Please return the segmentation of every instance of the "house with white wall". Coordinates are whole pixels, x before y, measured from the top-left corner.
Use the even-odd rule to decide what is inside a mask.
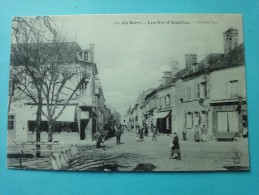
[[[78,44],[74,42],[65,42],[64,45],[69,50],[66,50],[71,58],[67,59],[68,61],[64,63],[65,69],[78,70],[78,74],[75,74],[66,84],[67,89],[71,88],[75,88],[83,74],[86,75],[86,80],[75,93],[74,97],[67,105],[62,113],[57,119],[54,125],[53,141],[61,141],[77,142],[80,140],[92,140],[96,125],[96,109],[95,100],[96,76],[98,73],[96,65],[93,61],[94,59],[93,44],[90,44],[89,49],[82,50]],[[31,141],[35,140],[36,113],[37,105],[25,98],[17,100],[13,100],[10,105],[8,116],[8,135],[9,143],[16,141]],[[41,141],[47,141],[48,120],[47,120],[46,116],[42,115],[41,134]],[[61,100],[63,95],[65,99],[65,93],[60,93],[60,103],[56,104],[56,112],[60,111],[64,105]],[[20,93],[14,86],[10,85],[10,91],[9,95],[10,99],[16,93]],[[46,102],[43,102],[42,111],[47,114]],[[19,64],[13,64],[16,62],[11,59],[11,66],[19,66]],[[32,91],[36,89],[31,86]],[[11,78],[11,83],[14,78]]]

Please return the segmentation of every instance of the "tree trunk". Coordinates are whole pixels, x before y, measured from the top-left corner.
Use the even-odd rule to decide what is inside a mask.
[[[36,122],[36,142],[40,142],[41,140],[41,128],[42,112],[42,103],[43,101],[41,95],[39,95],[38,98],[38,106],[36,114],[37,115]],[[36,145],[36,157],[41,157],[40,146],[41,145]]]
[[[54,121],[53,120],[49,120],[48,125],[48,142],[52,142],[53,140],[53,133]],[[50,150],[52,154],[52,146],[53,145],[48,145],[48,150]]]
[[[48,142],[52,142],[53,140],[53,133],[54,121],[52,120],[51,119],[48,123]]]

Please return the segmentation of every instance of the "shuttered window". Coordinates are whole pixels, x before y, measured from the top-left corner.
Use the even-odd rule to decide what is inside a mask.
[[[14,130],[15,123],[15,119],[14,115],[9,115],[8,118],[8,130]]]

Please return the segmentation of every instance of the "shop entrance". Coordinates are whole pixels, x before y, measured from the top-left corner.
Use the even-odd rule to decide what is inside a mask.
[[[218,131],[221,132],[238,132],[238,112],[234,111],[235,112],[218,112]]]
[[[80,140],[85,140],[86,136],[86,128],[89,122],[89,119],[81,119],[80,122]]]

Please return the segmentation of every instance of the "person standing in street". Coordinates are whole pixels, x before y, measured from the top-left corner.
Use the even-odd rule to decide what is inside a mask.
[[[156,136],[156,128],[154,124],[153,125],[153,121],[151,121],[151,125],[152,137],[152,141],[157,141]]]
[[[248,129],[246,124],[244,124],[242,130],[243,138],[248,138]]]
[[[147,137],[149,132],[148,131],[148,126],[145,122],[144,125],[145,133],[145,137],[146,135]]]
[[[181,155],[180,150],[179,139],[176,133],[176,132],[173,134],[174,136],[172,143],[171,152],[171,156],[172,158],[175,153],[178,155],[178,159],[181,160]]]
[[[116,142],[118,146],[120,144],[120,140],[122,132],[122,128],[120,125],[116,130],[115,134],[116,136]]]
[[[182,133],[183,135],[183,140],[186,141],[188,139],[186,137],[187,133],[187,129],[185,125],[184,124]]]
[[[203,142],[207,142],[208,141],[207,136],[207,129],[204,124],[202,128],[201,127],[202,136],[202,140]]]
[[[144,127],[139,127],[139,137],[140,141],[144,141]]]
[[[95,134],[96,142],[96,148],[100,148],[101,146],[100,145],[102,141],[102,135],[100,130],[98,129]]]
[[[199,129],[198,125],[196,125],[194,131],[195,137],[194,138],[195,142],[199,142],[200,140],[200,136]]]

